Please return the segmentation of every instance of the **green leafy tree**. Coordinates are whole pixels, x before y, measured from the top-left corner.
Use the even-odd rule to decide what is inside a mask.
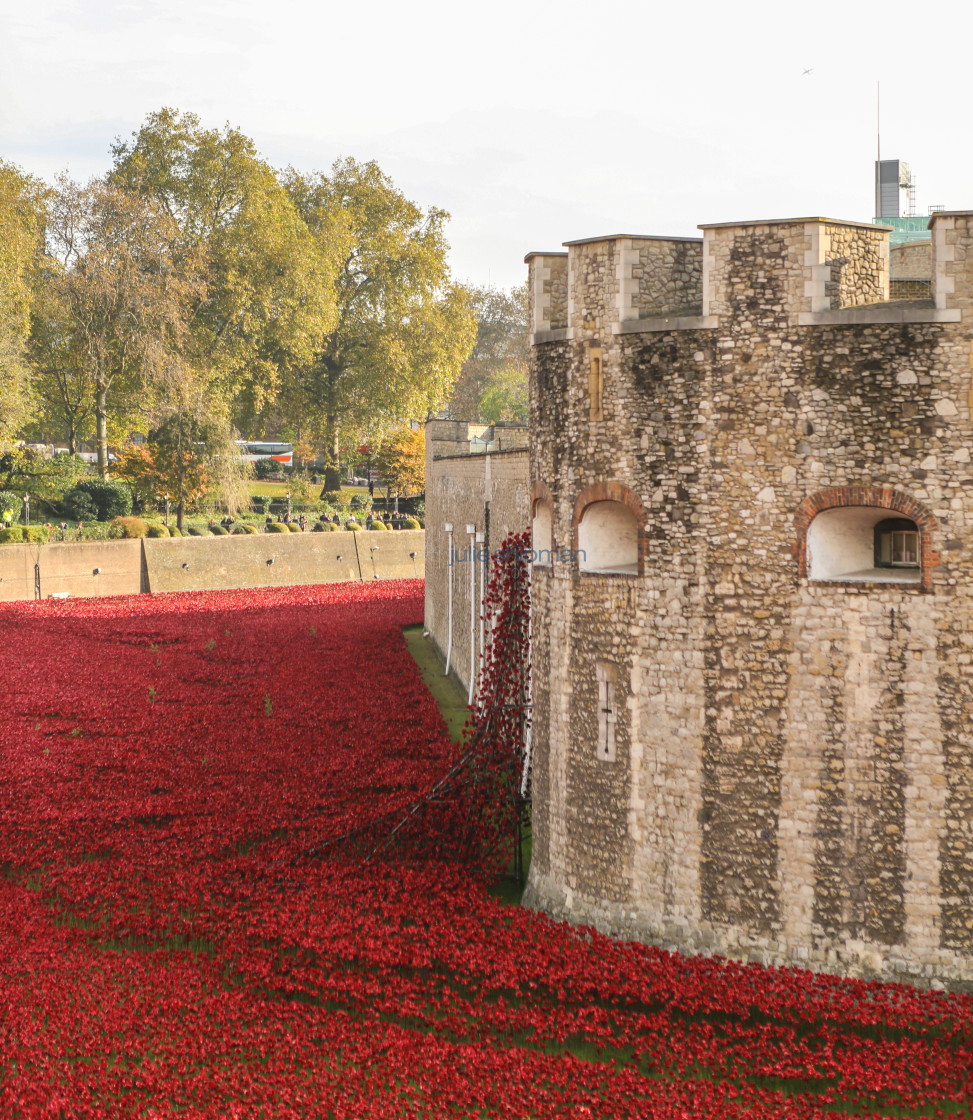
[[[493,382],[509,371],[519,371],[525,386],[528,354],[528,293],[526,284],[506,292],[489,286],[470,289],[470,298],[477,325],[476,341],[471,353],[465,362],[451,394],[449,405],[451,414],[457,417],[475,420],[502,419],[487,414],[483,409],[496,407],[496,388],[491,401],[485,403],[483,398]]]
[[[151,114],[129,141],[118,140],[113,149],[112,183],[155,200],[173,222],[185,252],[195,252],[205,263],[205,280],[193,303],[190,338],[184,354],[208,389],[230,404],[237,421],[247,429],[278,395],[284,369],[312,361],[320,337],[335,324],[333,281],[337,261],[327,236],[310,237],[299,212],[272,169],[259,156],[252,141],[236,128],[205,129],[196,115],[166,108]]]
[[[48,275],[51,282],[39,284],[34,300],[28,349],[37,411],[34,427],[45,434],[58,432],[67,442],[69,454],[74,455],[81,440],[89,438],[94,432],[95,384],[92,366],[85,360],[81,332],[76,333],[63,277]]]
[[[24,349],[28,336],[32,286],[42,243],[45,193],[41,185],[8,163],[0,161],[0,441],[15,436],[27,414],[30,403],[30,380],[24,360]]]
[[[336,323],[320,335],[313,361],[294,367],[291,397],[296,410],[314,416],[322,434],[327,490],[338,486],[342,431],[385,430],[405,416],[423,416],[442,405],[475,339],[475,325],[465,291],[450,280],[444,231],[447,213],[434,208],[425,214],[402,194],[374,162],[361,164],[349,158],[334,164],[330,175],[303,176],[291,170],[287,186],[312,236],[326,254],[340,253],[340,266],[335,281]]]
[[[200,288],[200,257],[179,243],[173,220],[153,199],[98,180],[83,188],[62,179],[51,209],[45,269],[50,301],[58,306],[58,331],[64,330],[65,346],[84,367],[94,394],[94,412],[99,472],[107,477],[109,420],[149,408],[162,377],[175,366],[182,366],[192,310]]]
[[[526,424],[528,420],[528,385],[526,367],[515,365],[502,368],[491,373],[487,378],[480,397],[479,418],[492,423],[498,421],[517,422]]]

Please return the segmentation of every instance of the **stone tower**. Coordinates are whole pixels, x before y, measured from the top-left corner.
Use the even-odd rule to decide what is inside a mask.
[[[615,236],[567,244],[567,253],[531,254],[531,480],[535,549],[575,550],[534,566],[534,845],[527,900],[555,914],[670,946],[861,975],[957,985],[973,981],[973,211],[932,217],[932,299],[889,302],[889,231],[875,225],[811,218],[702,226],[702,239]]]

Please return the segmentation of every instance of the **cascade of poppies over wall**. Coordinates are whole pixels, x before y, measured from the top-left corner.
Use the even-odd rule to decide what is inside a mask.
[[[422,582],[382,582],[287,589],[0,606],[0,1117],[208,1117],[452,1117],[813,1118],[849,1109],[859,1116],[969,1117],[973,1083],[973,998],[681,956],[564,925],[496,901],[488,891],[494,856],[485,844],[483,862],[440,845],[385,848],[365,865],[329,843],[364,823],[385,828],[444,778],[460,757],[406,649],[401,629],[422,619]]]

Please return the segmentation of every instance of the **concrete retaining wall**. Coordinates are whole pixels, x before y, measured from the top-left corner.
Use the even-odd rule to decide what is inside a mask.
[[[238,535],[38,545],[14,544],[0,546],[0,602],[35,598],[35,575],[43,598],[64,594],[77,598],[190,590],[299,585],[357,580],[414,578],[424,576],[424,531],[405,531]]]

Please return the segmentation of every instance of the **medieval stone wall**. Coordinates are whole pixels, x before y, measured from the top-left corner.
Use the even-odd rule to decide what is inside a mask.
[[[973,475],[970,463],[973,317],[973,216],[939,215],[936,308],[888,304],[887,232],[817,219],[704,227],[703,316],[629,325],[613,319],[602,296],[576,312],[565,335],[534,345],[531,360],[531,485],[552,498],[554,543],[571,546],[588,503],[612,496],[638,512],[639,573],[589,572],[562,558],[534,571],[534,851],[527,897],[552,913],[675,947],[864,975],[959,985],[973,982]],[[921,530],[921,569],[895,581],[879,572],[812,580],[807,531],[822,512],[863,510],[914,520]],[[606,291],[618,250],[609,240],[568,247],[572,291]],[[615,758],[600,758],[596,668],[607,665],[615,675]],[[590,346],[604,354],[603,419],[591,419]]]
[[[531,524],[528,490],[528,451],[526,447],[479,454],[459,454],[456,449],[469,445],[469,433],[480,435],[486,426],[457,421],[429,420],[426,425],[425,628],[444,661],[449,650],[451,675],[468,691],[472,672],[476,675],[480,650],[479,624],[481,578],[484,587],[490,577],[487,555],[500,547],[509,532],[521,532]],[[485,536],[480,544],[466,532],[468,525]],[[471,575],[474,623],[471,627]],[[448,605],[452,583],[452,612]],[[445,528],[453,525],[452,538]]]

